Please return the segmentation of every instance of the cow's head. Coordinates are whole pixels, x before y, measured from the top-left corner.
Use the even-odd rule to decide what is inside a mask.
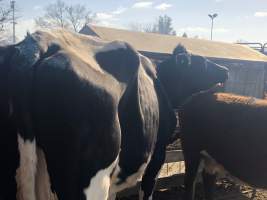
[[[228,76],[228,69],[213,62],[203,57],[190,54],[182,45],[178,45],[174,50],[172,56],[164,61],[158,65],[158,75],[165,88],[166,91],[172,103],[175,108],[179,107],[183,101],[194,93],[211,88],[214,84],[223,83],[227,80]]]

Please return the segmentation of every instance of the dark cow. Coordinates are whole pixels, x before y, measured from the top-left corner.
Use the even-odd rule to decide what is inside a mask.
[[[190,200],[194,199],[194,183],[200,163],[204,161],[203,177],[206,199],[213,200],[212,193],[216,175],[230,175],[253,186],[261,188],[267,188],[267,172],[266,174],[267,163],[266,159],[267,151],[266,145],[267,141],[267,101],[253,98],[223,93],[214,93],[212,90],[195,95],[185,103],[181,112],[181,136],[186,168],[185,186],[186,188],[186,199]]]
[[[174,50],[172,55],[167,59],[157,66],[157,74],[163,86],[167,96],[170,100],[173,109],[178,109],[183,101],[194,93],[210,88],[216,84],[225,82],[228,77],[228,71],[225,67],[218,65],[203,57],[191,54],[181,45],[178,45]],[[160,126],[155,150],[153,156],[143,177],[141,187],[141,193],[140,198],[145,200],[152,199],[152,194],[159,171],[164,163],[165,157],[166,146],[179,137],[179,135],[167,135],[168,127],[172,127],[173,123],[169,126]],[[159,119],[165,121],[165,116]]]
[[[11,144],[10,148],[16,152],[10,159],[17,161],[13,163],[5,163],[1,168],[4,176],[8,164],[12,165],[11,174],[7,174],[11,181],[16,177],[18,190],[17,194],[18,198],[29,200],[54,198],[45,190],[50,190],[50,183],[43,183],[39,175],[44,175],[37,170],[46,170],[46,166],[41,168],[38,164],[46,162],[52,190],[61,199],[67,200],[78,199],[96,199],[103,200],[123,189],[134,185],[143,174],[152,157],[160,127],[165,127],[166,136],[170,135],[176,124],[175,116],[158,79],[153,65],[146,57],[142,56],[126,43],[122,42],[107,43],[96,38],[83,36],[63,31],[54,31],[52,32],[37,32],[28,36],[19,44],[1,49],[1,71],[4,77],[1,91],[1,106],[4,119],[12,120],[14,130],[10,134],[3,124],[3,129],[6,135],[10,135],[10,140],[2,144],[3,152],[7,153],[8,149],[3,148]],[[7,195],[7,199],[13,199],[15,192],[11,198]],[[15,185],[10,185],[13,191]],[[42,180],[50,181],[47,177]],[[47,196],[42,197],[38,192]]]

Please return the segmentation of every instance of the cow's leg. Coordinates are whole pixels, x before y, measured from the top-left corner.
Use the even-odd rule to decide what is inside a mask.
[[[202,172],[203,183],[204,187],[205,198],[208,200],[212,200],[213,198],[214,191],[215,187],[216,178],[216,174],[211,174],[209,173],[204,169]]]
[[[160,170],[165,160],[165,147],[160,146],[156,146],[156,148],[150,161],[148,165],[144,175],[142,179],[141,186],[139,194],[139,200],[152,200],[152,196]]]
[[[194,153],[186,154],[190,152],[186,152],[188,151],[184,152],[185,162],[185,177],[184,181],[185,187],[185,200],[193,200],[195,197],[195,183],[197,175],[200,162],[200,155],[197,153],[192,154]]]
[[[111,178],[112,174],[115,170],[118,164],[118,156],[117,158],[111,165],[104,169],[99,170],[96,174],[90,181],[90,183],[88,187],[84,189],[85,197],[86,195],[86,200],[92,200],[90,199],[99,200],[108,200],[109,198],[109,192],[111,184]]]
[[[18,142],[20,157],[19,168],[17,169],[17,173],[16,177],[18,190],[17,193],[17,199],[20,200],[35,200],[35,178],[37,161],[36,148],[36,144],[35,139],[31,140],[27,139],[23,139],[19,133],[18,136]]]

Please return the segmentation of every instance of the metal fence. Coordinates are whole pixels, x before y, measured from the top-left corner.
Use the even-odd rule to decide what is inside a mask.
[[[261,44],[263,43],[256,43],[244,42],[240,42],[242,43],[238,43],[236,44],[246,45],[253,49],[258,51],[266,55],[267,55],[267,43]]]

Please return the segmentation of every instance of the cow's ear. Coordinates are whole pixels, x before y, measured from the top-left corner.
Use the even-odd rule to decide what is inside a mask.
[[[177,66],[185,67],[189,67],[191,64],[191,58],[189,54],[187,53],[179,53],[181,54],[177,54],[175,57],[175,61]]]

